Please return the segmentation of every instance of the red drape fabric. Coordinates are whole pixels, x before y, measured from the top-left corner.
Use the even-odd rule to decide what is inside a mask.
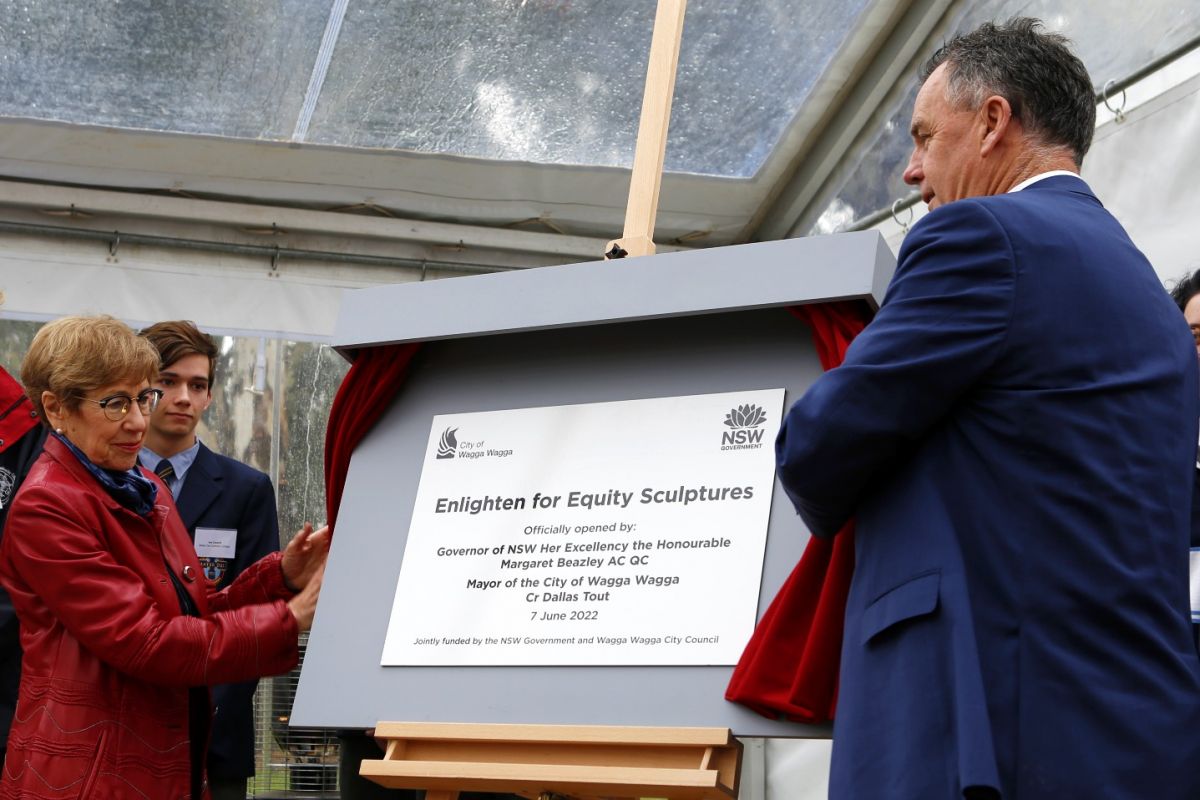
[[[31,402],[27,397],[21,384],[2,368],[0,368],[0,453],[19,441],[31,429],[39,423],[38,418]]]
[[[325,442],[325,469],[327,520],[332,530],[335,524],[351,456],[356,446],[382,415],[408,376],[413,357],[420,345],[412,343],[368,348],[359,353],[339,388],[331,408]]]
[[[845,607],[854,565],[854,527],[851,519],[833,540],[812,537],[803,555],[758,624],[735,669],[725,695],[726,699],[746,706],[767,717],[788,719],[808,723],[830,722],[835,714]],[[869,322],[871,314],[865,303],[854,301],[795,307],[790,311],[811,327],[817,354],[825,371],[840,365],[852,340]]]

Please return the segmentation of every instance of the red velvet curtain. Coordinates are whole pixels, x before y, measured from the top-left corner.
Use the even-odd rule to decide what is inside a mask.
[[[40,423],[38,417],[21,384],[2,368],[0,368],[0,453],[15,444],[31,429]]]
[[[332,405],[327,428],[324,460],[326,488],[327,521],[332,530],[335,524],[351,456],[355,448],[384,412],[408,376],[412,359],[420,345],[414,343],[366,348],[359,353],[339,388]]]
[[[784,718],[807,723],[824,723],[833,719],[836,706],[844,614],[854,563],[854,532],[852,519],[833,539],[811,538],[804,554],[758,624],[734,672],[724,697],[772,718]],[[865,303],[855,301],[803,306],[789,310],[811,327],[817,354],[825,371],[840,365],[853,338],[864,328],[871,316]]]

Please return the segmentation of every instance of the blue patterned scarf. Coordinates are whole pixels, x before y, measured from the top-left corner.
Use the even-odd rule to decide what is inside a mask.
[[[124,507],[144,517],[148,517],[153,509],[157,494],[157,485],[140,474],[136,466],[128,471],[111,470],[97,466],[80,450],[64,436],[55,432],[51,434],[60,440],[78,459],[81,463],[97,480],[109,495]]]

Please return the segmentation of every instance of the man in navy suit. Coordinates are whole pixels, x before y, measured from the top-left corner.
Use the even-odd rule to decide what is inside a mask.
[[[211,339],[189,321],[159,322],[141,332],[159,351],[162,367],[154,386],[165,392],[149,423],[140,457],[141,465],[158,473],[172,493],[180,515],[192,538],[207,579],[218,589],[227,586],[243,570],[268,553],[280,549],[275,495],[268,475],[207,449],[194,432],[210,401],[217,349]],[[213,800],[246,800],[248,778],[255,775],[253,701],[257,680],[213,687],[214,716],[207,766]]]
[[[813,534],[831,537],[852,514],[856,517],[856,564],[846,612],[830,791],[831,798],[945,799],[1146,798],[1177,800],[1200,797],[1200,661],[1191,641],[1188,613],[1188,541],[1200,387],[1193,339],[1148,262],[1077,174],[1094,129],[1093,83],[1061,37],[1042,32],[1036,20],[1020,19],[981,28],[947,43],[926,65],[912,120],[913,153],[905,175],[932,210],[907,234],[892,283],[877,317],[850,347],[843,365],[823,375],[790,410],[776,444],[780,481]]]

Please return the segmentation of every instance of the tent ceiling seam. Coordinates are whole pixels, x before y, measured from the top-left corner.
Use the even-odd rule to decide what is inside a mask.
[[[318,51],[304,99],[292,137],[292,142],[302,142],[306,139],[310,122],[323,87],[330,62],[336,45],[347,8],[348,0],[334,0]]]
[[[600,257],[605,240],[593,238],[401,218],[372,217],[323,211],[212,200],[154,196],[140,192],[129,192],[7,180],[0,177],[0,207],[13,207],[82,218],[92,214],[118,215],[195,224],[214,224],[242,229],[253,227],[269,228],[274,225],[281,229],[318,235],[399,241],[433,246],[460,247],[465,243],[483,249],[532,254],[566,260],[591,260]],[[667,246],[663,249],[687,249]]]
[[[770,202],[759,209],[743,233],[745,240],[760,241],[796,237],[796,223],[819,196],[841,159],[862,133],[883,96],[895,89],[901,76],[924,46],[931,34],[956,7],[960,0],[913,0],[893,20],[871,57],[859,72],[855,83],[847,87],[840,101],[828,109],[828,116],[813,139],[807,143],[802,156],[772,190]]]
[[[268,245],[243,244],[111,231],[0,221],[0,231],[14,234],[43,236],[97,241],[107,243],[112,254],[122,244],[136,244],[186,250],[261,257],[270,261],[273,272],[284,259],[413,269],[421,271],[422,277],[429,268],[484,273],[519,270],[526,268],[456,261],[382,256],[301,249]]]

